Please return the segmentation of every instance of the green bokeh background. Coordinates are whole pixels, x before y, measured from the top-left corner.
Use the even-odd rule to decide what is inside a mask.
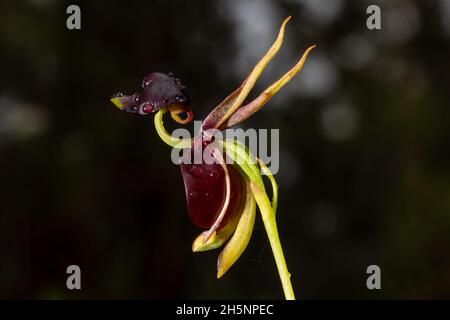
[[[239,0],[228,1],[99,1],[15,0],[0,3],[0,298],[140,299],[195,298],[208,299],[223,298],[276,299],[283,298],[277,272],[261,220],[257,220],[248,250],[222,280],[215,280],[217,252],[191,254],[191,242],[200,231],[189,222],[180,170],[170,162],[170,149],[157,138],[151,119],[120,113],[108,100],[117,91],[134,92],[144,75],[154,71],[173,72],[188,86],[196,119],[202,118],[242,81],[275,38],[283,18],[293,14],[282,50],[263,74],[252,97],[289,69],[309,45],[318,44],[301,74],[242,128],[280,128],[279,231],[298,298],[378,299],[450,298],[450,96],[450,6],[447,1]],[[82,291],[66,290],[66,266],[77,263],[82,269]],[[366,268],[373,263],[382,267],[382,290],[369,291],[366,287]],[[81,7],[82,30],[73,31],[66,29],[66,6],[76,3]],[[366,8],[370,3],[381,6],[382,30],[366,29]]]

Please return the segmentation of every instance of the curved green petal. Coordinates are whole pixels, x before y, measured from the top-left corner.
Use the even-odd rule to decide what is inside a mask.
[[[222,277],[244,252],[251,237],[254,225],[256,210],[256,203],[250,187],[250,181],[246,178],[246,195],[245,206],[239,220],[238,224],[234,233],[230,240],[229,240],[220,254],[217,263],[217,278]]]

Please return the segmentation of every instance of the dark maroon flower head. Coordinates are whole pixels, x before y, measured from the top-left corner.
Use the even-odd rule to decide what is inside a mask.
[[[178,122],[184,124],[192,121],[193,116],[190,104],[190,100],[185,87],[178,78],[176,78],[171,74],[166,74],[155,72],[145,77],[142,83],[142,89],[140,93],[136,93],[132,95],[125,95],[118,93],[113,96],[111,100],[118,108],[124,111],[141,115],[146,115],[158,111],[162,108],[167,108],[171,113],[173,119]]]

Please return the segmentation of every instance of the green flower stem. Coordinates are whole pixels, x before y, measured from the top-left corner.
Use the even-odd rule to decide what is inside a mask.
[[[167,111],[168,110],[164,108],[159,110],[156,114],[154,118],[154,122],[156,130],[159,136],[165,143],[174,148],[180,149],[187,148],[191,147],[192,143],[192,139],[184,139],[184,140],[172,137],[166,130],[164,127],[163,122],[163,116]]]
[[[276,212],[278,200],[278,188],[275,180],[272,174],[266,165],[261,160],[257,159],[260,168],[252,160],[253,158],[246,147],[237,141],[226,140],[221,142],[223,145],[228,156],[232,157],[235,162],[250,179],[252,191],[261,213],[263,221],[275,259],[285,296],[287,300],[294,300],[295,298],[290,278],[291,276],[288,271],[276,224]],[[260,171],[269,177],[273,189],[273,200],[271,204],[263,184]]]
[[[251,182],[251,185],[254,196],[260,210],[263,221],[269,240],[276,263],[282,285],[286,300],[295,300],[295,297],[290,279],[291,275],[288,271],[281,244],[278,233],[275,215],[266,192],[257,186],[255,183]]]

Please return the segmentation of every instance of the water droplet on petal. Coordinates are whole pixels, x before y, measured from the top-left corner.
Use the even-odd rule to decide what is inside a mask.
[[[198,193],[195,191],[191,191],[193,192],[190,192],[189,196],[190,194],[190,197],[194,198],[197,197]]]
[[[193,165],[187,168],[188,173],[192,176],[196,178],[200,178],[204,175],[204,171],[203,170],[200,166],[194,165]]]
[[[142,83],[142,87],[144,88],[149,85],[152,81],[153,80],[145,79],[144,79]]]
[[[217,180],[219,177],[219,173],[215,171],[209,173],[209,177],[213,180]]]
[[[154,108],[153,107],[150,103],[145,103],[142,107],[141,109],[143,113],[147,114],[153,112]]]
[[[208,200],[212,198],[213,194],[210,192],[206,192],[204,195],[205,199]]]

